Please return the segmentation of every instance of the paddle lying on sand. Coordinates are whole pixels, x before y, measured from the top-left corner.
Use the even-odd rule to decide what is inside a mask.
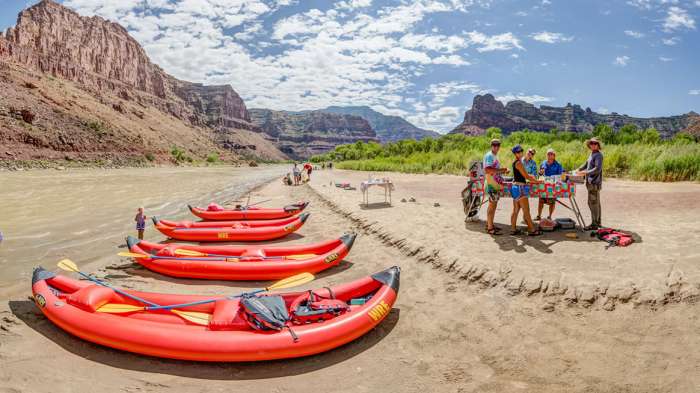
[[[317,256],[316,254],[301,254],[295,255],[263,257],[253,256],[248,256],[242,257],[230,256],[219,254],[212,254],[200,252],[192,250],[180,249],[175,249],[174,254],[178,255],[200,257],[222,257],[234,259],[252,259],[256,258],[267,259],[286,259],[299,260],[311,258]]]
[[[139,258],[162,259],[171,259],[174,257],[168,256],[163,256],[143,254],[128,252],[120,252],[116,255],[123,257]],[[228,262],[235,262],[239,261],[242,257],[226,256],[222,256],[218,259],[223,259]],[[177,258],[180,260],[207,261],[211,261],[211,258]]]
[[[211,303],[220,300],[229,300],[246,295],[250,295],[277,289],[283,289],[301,285],[312,281],[315,277],[310,273],[301,273],[281,280],[265,288],[236,295],[232,295],[227,297],[211,299],[194,302],[160,306],[147,303],[143,303],[149,306],[139,306],[127,304],[116,304],[114,303],[106,304],[97,309],[97,312],[112,313],[126,313],[142,311],[165,310],[169,310],[174,313],[195,324],[206,325],[209,323],[210,314],[198,312],[175,310],[175,308],[179,308]]]

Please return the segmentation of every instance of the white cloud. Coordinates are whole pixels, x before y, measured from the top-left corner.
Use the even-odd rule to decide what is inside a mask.
[[[563,42],[569,42],[573,40],[573,36],[565,36],[564,34],[545,31],[540,32],[531,34],[530,37],[535,40],[541,42],[545,43],[552,44]]]
[[[662,39],[662,43],[665,45],[669,46],[673,46],[677,45],[680,40],[680,38],[678,37],[669,37],[671,38],[666,38]]]
[[[648,10],[652,9],[652,4],[653,6],[652,0],[627,0],[627,4],[643,10]]]
[[[369,7],[372,3],[372,0],[349,0],[347,1],[341,1],[335,4],[335,7],[339,9],[344,9],[351,10],[359,8]]]
[[[434,34],[432,35],[407,33],[398,42],[403,46],[409,48],[418,48],[435,51],[449,53],[453,53],[468,46],[469,42],[463,37],[455,35],[449,36]]]
[[[700,95],[700,89],[692,89],[694,90],[690,90],[688,94],[691,95]]]
[[[607,108],[605,107],[601,107],[597,109],[596,112],[602,114],[609,114],[610,112],[611,111]]]
[[[443,131],[448,131],[452,129],[460,122],[464,112],[460,107],[451,106],[447,106],[428,112],[415,114],[407,117],[407,120],[421,128]]]
[[[467,32],[468,39],[471,44],[478,46],[477,51],[479,52],[502,51],[517,49],[524,50],[518,38],[510,32],[491,36],[489,36],[483,33],[475,31]]]
[[[672,32],[672,31],[685,29],[694,30],[695,28],[695,21],[691,15],[685,10],[676,6],[672,6],[668,9],[666,17],[663,24],[663,30],[667,32]]]
[[[515,53],[514,53],[509,56],[512,58],[517,59],[519,58],[519,54]]]
[[[432,108],[435,108],[443,105],[448,98],[464,92],[468,92],[474,94],[479,94],[487,92],[478,85],[473,83],[454,81],[446,82],[431,84],[426,91],[426,94],[432,97],[428,105]]]
[[[660,56],[659,59],[660,61],[665,62],[669,62],[673,61],[673,58],[666,57],[662,56]]]
[[[624,33],[628,36],[638,39],[645,37],[645,34],[641,32],[630,30],[625,30]]]
[[[443,55],[432,59],[432,64],[440,64],[456,66],[467,66],[472,64],[461,57],[457,55],[451,55],[447,56]]]
[[[630,57],[625,55],[616,57],[613,63],[614,65],[618,66],[623,67],[627,66],[630,59]]]
[[[506,102],[518,100],[527,102],[532,104],[540,102],[550,102],[553,100],[551,97],[547,97],[539,95],[529,95],[521,93],[517,94],[508,93],[503,95],[496,97],[496,99],[502,102]]]

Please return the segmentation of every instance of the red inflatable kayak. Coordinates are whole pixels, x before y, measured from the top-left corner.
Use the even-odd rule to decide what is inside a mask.
[[[290,217],[303,211],[308,206],[308,202],[302,202],[289,205],[282,208],[263,208],[251,206],[245,208],[216,210],[212,209],[204,209],[188,205],[188,207],[194,215],[204,220],[211,221],[240,220],[265,220],[278,219]]]
[[[309,213],[302,213],[301,215],[277,220],[247,221],[227,221],[197,222],[185,221],[177,222],[166,220],[159,220],[156,216],[152,218],[156,228],[165,235],[171,238],[179,240],[200,242],[233,241],[262,241],[280,238],[298,230],[308,218]]]
[[[354,242],[356,234],[347,234],[337,239],[310,245],[284,246],[261,246],[257,245],[239,246],[195,246],[184,244],[160,244],[143,241],[130,236],[126,240],[129,250],[134,253],[149,255],[149,258],[134,258],[134,260],[149,269],[165,275],[188,278],[227,280],[273,280],[280,279],[304,272],[316,273],[337,265],[347,256]],[[182,255],[174,253],[177,249],[193,251],[195,255]]]
[[[354,340],[365,334],[380,323],[389,313],[396,299],[400,280],[400,271],[397,266],[349,283],[312,291],[301,291],[255,297],[256,301],[269,303],[279,302],[280,317],[289,318],[288,327],[282,330],[256,330],[251,323],[245,298],[227,298],[211,303],[185,307],[178,310],[208,313],[203,325],[193,323],[174,312],[167,310],[139,311],[123,313],[106,313],[107,308],[142,305],[109,289],[84,280],[77,280],[38,268],[33,271],[32,288],[35,302],[44,315],[60,328],[87,341],[123,350],[151,356],[198,361],[254,361],[301,357],[328,351]],[[129,294],[160,305],[170,305],[212,299],[208,296],[149,293],[125,290]],[[309,319],[307,305],[322,303],[346,307],[344,311],[321,319]]]

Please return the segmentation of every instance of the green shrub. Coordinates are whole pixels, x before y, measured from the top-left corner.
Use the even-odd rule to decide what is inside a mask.
[[[219,154],[216,152],[212,152],[207,155],[206,160],[209,163],[215,163],[219,162]]]
[[[186,163],[184,162],[192,163],[193,161],[192,157],[188,156],[185,151],[185,150],[174,145],[171,149],[171,154],[174,159],[177,163]]]
[[[153,153],[149,152],[148,151],[145,155],[145,157],[148,161],[153,162],[155,159],[155,157]]]
[[[501,138],[503,146],[499,155],[503,165],[508,165],[514,160],[509,148],[518,143],[525,148],[533,147],[537,150],[536,161],[544,160],[546,149],[551,147],[557,151],[557,159],[566,170],[574,170],[585,162],[589,153],[583,142],[594,134],[604,141],[604,166],[607,175],[627,177],[640,180],[669,181],[689,180],[700,181],[700,146],[691,134],[680,133],[670,140],[662,140],[656,129],[639,130],[634,127],[624,127],[617,133],[608,125],[598,125],[591,134],[555,131],[551,133],[528,131],[520,131]],[[335,161],[338,168],[372,171],[391,171],[417,173],[437,173],[466,174],[471,161],[481,160],[490,146],[490,140],[501,133],[499,129],[489,129],[486,136],[469,137],[461,134],[445,135],[435,139],[427,138],[421,141],[403,140],[383,145],[359,142],[338,146],[331,152],[310,158],[312,162]]]

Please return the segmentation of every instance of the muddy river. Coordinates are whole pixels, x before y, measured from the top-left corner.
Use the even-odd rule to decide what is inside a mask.
[[[32,267],[39,265],[53,269],[58,260],[68,257],[89,272],[91,263],[104,262],[104,258],[118,260],[116,253],[122,250],[126,234],[135,234],[134,217],[139,206],[143,206],[147,215],[179,219],[193,219],[185,205],[205,205],[212,201],[230,203],[240,199],[245,202],[249,190],[276,177],[281,177],[286,168],[282,166],[264,166],[255,168],[243,167],[175,168],[81,169],[57,171],[0,172],[0,230],[3,238],[0,244],[0,294],[7,295],[21,288],[29,287]],[[163,240],[163,236],[153,229],[149,218],[145,239]],[[283,204],[288,201],[273,201],[278,203]]]

